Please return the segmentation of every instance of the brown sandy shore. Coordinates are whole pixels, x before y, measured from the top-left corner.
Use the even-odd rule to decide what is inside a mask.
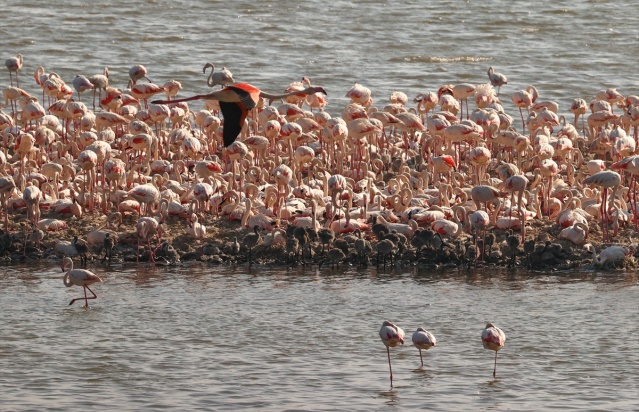
[[[187,261],[197,261],[209,264],[248,264],[248,251],[242,240],[249,230],[241,227],[240,222],[206,214],[201,222],[207,227],[207,233],[202,239],[195,239],[187,233],[187,219],[170,216],[163,225],[164,233],[161,240],[167,245],[156,250],[156,264],[180,264]],[[515,260],[512,264],[512,249],[507,243],[508,231],[493,229],[495,236],[493,245],[487,249],[484,265],[507,266],[553,271],[569,270],[580,267],[611,269],[611,264],[599,265],[582,245],[576,245],[569,241],[556,238],[562,228],[551,221],[537,219],[527,224],[527,242],[518,245],[515,251]],[[106,221],[106,216],[97,211],[94,215],[86,214],[80,219],[42,213],[44,217],[58,218],[67,221],[68,228],[54,232],[45,232],[41,243],[28,239],[25,249],[25,230],[26,218],[24,214],[9,214],[10,234],[3,231],[0,237],[0,258],[4,263],[44,259],[53,261],[60,260],[65,254],[70,255],[79,267],[80,259],[69,245],[75,235],[82,239],[91,231]],[[472,243],[472,236],[462,236],[457,239],[443,237],[443,243],[432,245],[411,245],[410,239],[402,249],[395,251],[393,265],[407,267],[472,267],[465,251]],[[322,243],[317,239],[312,242],[313,255],[311,259],[307,248],[303,258],[287,251],[286,244],[258,245],[252,249],[252,265],[288,266],[307,265],[332,266],[332,262],[322,250]],[[118,228],[111,226],[116,243],[112,253],[112,262],[149,262],[149,252],[143,241],[138,251],[135,227],[138,215],[124,216],[122,223]],[[601,227],[594,221],[590,226],[586,243],[591,243],[598,253],[610,245],[618,245],[630,248],[626,260],[612,266],[619,269],[633,270],[639,257],[638,234],[632,224],[619,228],[618,236],[613,236],[612,243],[602,243]],[[370,231],[363,236],[372,243],[372,251],[360,258],[353,247],[356,237],[352,234],[343,234],[336,237],[332,247],[342,250],[346,256],[339,261],[343,265],[363,265],[376,267],[378,263],[376,236]],[[90,245],[87,255],[88,261],[101,262],[104,255],[103,245]],[[241,245],[239,253],[233,253],[232,243],[236,237]],[[154,236],[151,245],[155,248],[159,243]],[[383,258],[378,265],[383,266]],[[391,265],[390,255],[387,264]]]

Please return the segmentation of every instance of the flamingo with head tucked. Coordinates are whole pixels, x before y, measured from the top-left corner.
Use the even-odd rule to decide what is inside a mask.
[[[497,355],[498,351],[502,349],[505,343],[506,337],[503,331],[492,323],[488,323],[485,328],[482,332],[481,336],[483,347],[487,349],[495,351],[495,356],[493,376],[495,379],[496,375],[496,369]]]
[[[399,345],[399,344],[404,345],[404,331],[399,327],[387,320],[382,323],[379,333],[380,337],[387,349],[388,361],[389,365],[390,375],[391,389],[393,386],[393,378],[391,362],[390,357],[390,347],[395,347]]]

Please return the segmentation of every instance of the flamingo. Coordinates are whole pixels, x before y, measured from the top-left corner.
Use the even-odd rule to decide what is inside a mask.
[[[495,356],[493,376],[495,379],[496,375],[496,369],[497,355],[498,351],[503,348],[506,340],[506,337],[503,331],[492,323],[488,323],[485,328],[481,333],[481,337],[484,349],[487,349],[495,351]]]
[[[72,259],[68,257],[64,257],[61,268],[64,273],[67,268],[69,268],[64,277],[63,282],[66,287],[70,287],[74,285],[82,286],[84,290],[84,298],[75,298],[70,301],[69,305],[71,305],[78,300],[85,300],[85,307],[89,308],[88,301],[90,299],[96,299],[97,295],[91,290],[89,286],[97,282],[102,283],[102,279],[89,270],[81,269],[74,269]],[[87,288],[94,297],[87,297]]]
[[[83,75],[78,74],[73,80],[73,86],[76,91],[77,91],[78,95],[78,100],[80,100],[80,94],[85,91],[94,89],[95,86],[91,83],[89,79]]]
[[[389,365],[390,375],[391,389],[393,386],[393,378],[391,362],[390,357],[390,347],[395,347],[399,345],[399,344],[404,345],[404,331],[399,327],[387,320],[383,322],[383,323],[379,331],[380,338],[387,349],[388,361]]]
[[[199,223],[197,215],[193,213],[190,218],[190,222],[188,224],[187,228],[187,232],[190,236],[194,238],[199,239],[203,238],[206,234],[206,228],[203,224]]]
[[[432,347],[436,346],[436,339],[433,334],[427,331],[423,327],[419,327],[412,335],[412,341],[414,346],[419,350],[421,363],[421,367],[423,367],[422,349],[425,350],[431,349]]]
[[[587,236],[588,232],[588,226],[582,222],[575,222],[572,226],[565,228],[559,233],[558,238],[568,240],[577,245],[583,243]]]
[[[496,73],[491,65],[488,70],[488,74],[489,80],[492,86],[494,87],[498,87],[498,90],[497,95],[499,95],[500,90],[501,86],[507,84],[507,77],[501,73],[497,72]]]
[[[584,245],[584,249],[592,254],[593,258],[593,262],[597,265],[606,267],[610,265],[614,266],[621,264],[629,253],[629,250],[621,246],[614,245],[608,247],[601,251],[597,257],[595,247],[591,244]]]
[[[93,85],[93,91],[94,89],[93,98],[93,107],[95,111],[95,104],[96,90],[99,90],[99,98],[101,98],[102,89],[106,92],[109,85],[109,71],[107,67],[105,67],[103,74],[98,74],[90,76],[88,79]]]
[[[516,107],[519,109],[522,121],[522,126],[525,134],[525,124],[522,111],[522,108],[526,108],[528,110],[536,100],[538,97],[538,91],[534,86],[530,85],[524,90],[521,90],[514,92],[511,98]]]
[[[160,243],[160,239],[162,235],[163,231],[161,223],[157,218],[149,217],[140,217],[136,225],[136,232],[138,240],[138,252],[140,245],[140,240],[142,239],[146,240],[149,251],[149,260],[154,263],[154,251],[151,247],[150,243],[150,239],[153,235],[157,235],[158,239],[158,243]],[[139,252],[137,256],[139,260]]]
[[[9,71],[10,77],[11,86],[13,86],[12,77],[12,73],[15,72],[16,74],[16,87],[19,87],[19,83],[18,72],[22,68],[23,64],[23,58],[22,54],[18,53],[15,57],[12,57],[5,60],[5,65]]]
[[[212,70],[210,74],[207,79],[207,84],[209,87],[213,87],[217,85],[221,85],[223,87],[229,84],[235,83],[232,73],[224,66],[221,71],[215,72],[215,66],[211,63],[206,63],[203,68],[203,73],[206,73],[206,69],[211,68]]]
[[[130,79],[127,88],[131,89],[140,79],[145,78],[148,82],[152,82],[147,76],[147,69],[142,65],[136,64],[131,67],[128,72]]]
[[[609,236],[607,224],[610,220],[609,209],[613,206],[617,191],[621,183],[621,178],[618,172],[604,170],[586,178],[583,180],[583,184],[591,184],[602,187],[603,191],[600,209],[600,214],[602,221],[603,241],[609,241]],[[609,200],[610,206],[605,203],[608,201],[608,190],[612,188],[612,193]]]

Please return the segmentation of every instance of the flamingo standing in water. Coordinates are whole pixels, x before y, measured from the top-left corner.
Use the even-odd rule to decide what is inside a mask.
[[[62,262],[62,266],[61,266],[63,273],[68,267],[69,269],[63,279],[64,284],[66,287],[70,287],[74,285],[82,286],[84,290],[84,298],[75,298],[70,301],[69,305],[71,305],[78,300],[85,300],[85,307],[88,307],[88,299],[97,299],[97,295],[91,290],[89,286],[97,282],[102,283],[102,279],[89,270],[81,269],[74,269],[72,259],[68,257],[65,257]],[[94,297],[87,297],[87,288]]]
[[[493,87],[498,87],[498,90],[497,95],[499,95],[500,90],[501,86],[507,84],[507,77],[501,73],[497,72],[496,73],[491,65],[488,70],[488,75],[490,82]]]
[[[216,85],[220,85],[223,87],[229,84],[235,83],[232,73],[224,66],[221,71],[215,72],[215,66],[211,63],[206,63],[203,69],[203,73],[206,73],[206,68],[213,68],[207,80],[207,84],[209,87],[213,87]]]
[[[392,379],[393,380],[391,361],[390,358],[390,347],[395,347],[400,344],[404,345],[404,331],[399,327],[395,325],[389,321],[384,321],[380,329],[379,334],[382,341],[387,349],[388,358],[390,374],[391,388],[393,387]]]
[[[421,367],[423,367],[422,349],[427,350],[435,346],[436,346],[436,339],[433,334],[427,331],[423,327],[419,327],[412,335],[412,341],[415,347],[419,349],[421,363]]]
[[[13,86],[12,77],[12,73],[15,72],[16,74],[16,87],[19,87],[19,83],[18,72],[22,68],[23,64],[23,57],[20,53],[13,57],[9,58],[5,60],[5,64],[10,74],[11,87]]]
[[[484,348],[495,351],[495,356],[493,376],[495,379],[496,375],[496,370],[497,352],[503,348],[505,343],[506,337],[503,331],[492,323],[488,323],[485,328],[482,332],[481,337]]]

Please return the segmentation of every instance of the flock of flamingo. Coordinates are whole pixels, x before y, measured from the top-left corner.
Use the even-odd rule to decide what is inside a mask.
[[[404,344],[404,339],[405,333],[402,328],[387,320],[383,322],[379,332],[380,337],[387,350],[391,389],[393,386],[393,377],[390,356],[390,347],[396,347]],[[487,349],[495,351],[493,378],[496,378],[496,373],[497,353],[504,347],[506,339],[505,333],[499,328],[492,323],[488,323],[483,330],[481,334],[481,338],[484,349]],[[421,367],[424,366],[422,354],[422,350],[428,350],[436,346],[437,341],[434,335],[426,330],[422,327],[418,327],[412,336],[413,345],[419,350],[421,363]]]
[[[85,258],[97,248],[105,251],[104,260],[125,252],[128,243],[136,259],[175,261],[181,257],[164,233],[182,231],[188,242],[201,244],[200,255],[218,255],[236,261],[247,255],[249,263],[266,250],[284,251],[288,264],[370,264],[373,257],[379,266],[404,261],[451,261],[475,267],[486,262],[517,264],[517,256],[525,255],[529,265],[542,261],[550,263],[581,253],[597,264],[619,266],[632,262],[635,251],[627,237],[639,228],[639,207],[637,201],[639,98],[610,89],[598,91],[589,102],[577,97],[569,109],[575,116],[572,122],[560,113],[557,101],[541,100],[534,85],[514,92],[510,97],[522,121],[507,114],[498,94],[507,77],[489,68],[487,83],[445,85],[410,99],[403,91],[393,92],[381,108],[376,106],[370,89],[357,83],[344,94],[350,101],[337,116],[326,112],[327,97],[320,93],[291,95],[282,100],[261,101],[247,115],[240,136],[226,148],[222,142],[223,121],[218,100],[205,100],[203,109],[193,109],[185,102],[170,103],[183,87],[173,79],[161,85],[150,82],[145,66],[135,65],[130,69],[127,89],[114,87],[108,68],[91,76],[77,75],[69,85],[56,73],[37,67],[31,93],[22,88],[23,55],[5,59],[12,86],[3,88],[4,102],[0,115],[3,149],[0,153],[0,193],[4,223],[0,253],[38,253],[47,233],[72,230],[77,219],[101,219],[101,225],[71,241],[55,239],[54,253]],[[225,87],[235,82],[230,70],[207,63],[203,69],[209,87]],[[72,269],[64,282],[87,287],[99,277]],[[306,77],[290,84],[284,93],[305,90],[312,83]],[[165,95],[169,104],[153,104],[149,98]],[[134,223],[134,231],[122,230],[123,219]],[[598,253],[586,239],[604,247]]]

